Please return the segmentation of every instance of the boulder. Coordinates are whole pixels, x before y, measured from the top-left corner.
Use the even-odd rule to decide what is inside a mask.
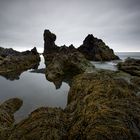
[[[120,58],[114,54],[113,50],[108,47],[102,40],[95,37],[91,34],[89,34],[85,39],[83,42],[83,43],[78,49],[88,60],[95,61],[105,61],[116,60]]]
[[[127,58],[124,62],[122,62],[118,63],[118,69],[128,73],[134,76],[139,76],[140,78],[140,59]]]

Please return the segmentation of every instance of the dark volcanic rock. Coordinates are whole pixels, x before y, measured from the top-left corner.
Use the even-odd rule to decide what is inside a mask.
[[[68,47],[65,45],[59,47],[55,45],[56,35],[55,35],[48,30],[45,30],[44,33],[44,54],[43,54],[45,59],[46,69],[46,78],[49,80],[54,82],[55,83],[59,83],[60,86],[62,81],[64,77],[68,77],[65,75],[70,75],[70,78],[71,77],[77,74],[93,70],[93,65],[87,60],[85,58],[73,45],[71,45]],[[59,87],[58,85],[57,87]]]
[[[140,78],[140,59],[127,58],[125,61],[126,62],[122,62],[118,63],[118,69],[126,72],[134,76],[139,76]]]
[[[13,48],[4,48],[0,47],[0,55],[1,57],[14,56],[20,55],[21,53],[12,49]]]
[[[36,48],[34,48],[30,51],[20,52],[18,52],[12,49],[12,51],[8,51],[8,52],[6,51],[10,49],[7,49],[1,48],[0,53],[0,75],[1,75],[7,78],[8,77],[10,78],[8,79],[13,79],[15,76],[15,79],[18,79],[19,75],[24,71],[28,69],[34,68],[33,69],[37,67],[40,61],[40,57],[38,52],[37,52]],[[11,76],[11,77],[8,76],[12,75]],[[3,55],[4,54],[6,55]]]
[[[45,30],[44,33],[44,54],[51,53],[57,51],[57,48],[59,48],[55,45],[56,35],[52,33],[48,30]]]
[[[56,81],[64,77],[66,76],[64,75],[74,75],[85,72],[89,72],[93,71],[94,66],[87,60],[86,60],[84,56],[75,49],[71,49],[68,47],[64,46],[59,49],[59,53],[56,53],[53,58],[52,60],[46,68],[46,76],[48,80],[52,81]]]
[[[82,44],[78,49],[88,60],[101,61],[107,61],[119,59],[119,57],[114,54],[113,50],[108,47],[101,39],[96,38],[91,34],[89,34],[85,39],[83,42],[83,46]]]

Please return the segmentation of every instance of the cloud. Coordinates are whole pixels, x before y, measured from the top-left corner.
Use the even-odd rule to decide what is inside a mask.
[[[132,51],[140,51],[140,39],[140,31],[139,27],[140,23],[140,0],[116,0],[118,1],[110,0],[70,0],[72,1],[66,0],[30,0],[0,0],[0,46],[11,47],[15,47],[20,49],[23,47],[30,48],[36,46],[43,49],[43,32],[45,28],[49,29],[57,35],[57,40],[56,42],[59,46],[64,44],[69,45],[72,43],[78,47],[82,42],[89,32],[96,36],[103,39],[108,45],[116,51],[128,51],[130,47]],[[135,46],[132,50],[132,45]]]

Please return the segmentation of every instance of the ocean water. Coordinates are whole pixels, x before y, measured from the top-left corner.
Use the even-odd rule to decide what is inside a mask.
[[[115,60],[111,61],[107,62],[109,61],[103,62],[96,62],[92,61],[91,63],[94,65],[95,65],[96,68],[102,69],[106,69],[110,70],[115,71],[117,70],[117,66],[118,62],[119,62],[123,61],[129,57],[137,59],[140,59],[140,52],[118,52],[114,53],[118,56],[119,56],[120,60]]]
[[[18,121],[26,117],[29,113],[37,108],[44,106],[53,107],[58,107],[65,108],[67,103],[67,97],[70,86],[65,82],[62,82],[61,88],[57,89],[56,87],[53,83],[48,81],[45,76],[44,74],[35,73],[31,73],[29,69],[28,71],[26,71],[21,74],[19,79],[15,80],[9,80],[2,76],[0,76],[0,102],[2,102],[8,99],[17,97],[23,100],[23,105],[20,110],[15,113],[15,116],[17,120]],[[140,53],[116,53],[122,60],[117,61],[103,62],[90,62],[95,65],[96,68],[101,69],[107,69],[115,71],[118,70],[116,66],[119,61],[123,61],[128,57],[130,57],[140,59]],[[39,67],[40,68],[45,68],[44,59],[41,55],[41,61]]]

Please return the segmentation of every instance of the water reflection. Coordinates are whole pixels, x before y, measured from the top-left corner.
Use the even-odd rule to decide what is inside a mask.
[[[32,70],[27,70],[29,71],[15,72],[0,76],[0,102],[2,102],[10,98],[16,97],[19,98],[23,100],[23,105],[21,109],[15,114],[16,119],[19,120],[20,120],[27,116],[30,112],[39,107],[45,106],[54,107],[58,107],[65,108],[65,107],[67,103],[67,96],[69,89],[69,85],[65,82],[61,81],[61,85],[60,83],[59,86],[54,85],[54,84],[46,79],[45,74],[36,73],[30,72]],[[40,68],[44,69],[44,61],[43,57],[41,57],[41,61],[39,67]],[[34,67],[32,68],[38,68],[36,67],[38,66]]]
[[[32,66],[30,68],[19,71],[14,71],[0,74],[0,76],[1,76],[7,79],[8,80],[14,81],[15,80],[19,80],[21,75],[23,72],[28,70],[29,69],[37,69],[39,65],[39,63],[37,63]]]

